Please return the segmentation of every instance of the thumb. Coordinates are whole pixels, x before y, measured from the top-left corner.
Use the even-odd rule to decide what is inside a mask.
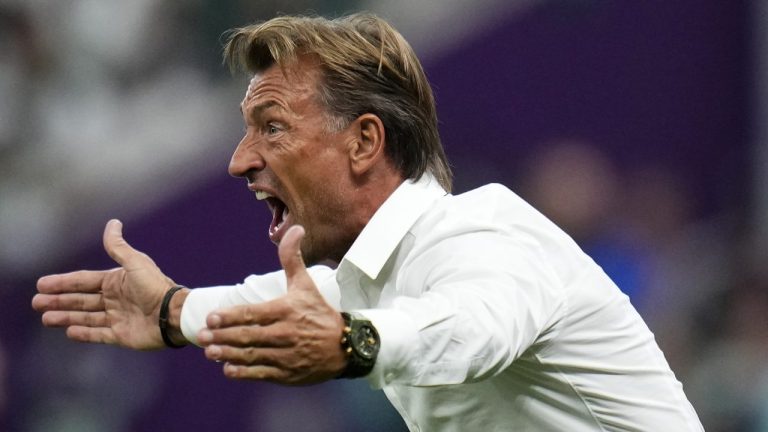
[[[103,244],[106,251],[113,260],[122,266],[124,266],[131,255],[139,253],[134,248],[129,245],[122,235],[122,222],[116,219],[111,219],[106,225],[103,236]]]
[[[306,274],[306,267],[302,257],[300,247],[301,241],[304,237],[305,233],[305,229],[300,225],[296,225],[289,228],[280,242],[278,248],[278,253],[280,262],[285,271],[287,278],[289,282],[288,286],[291,287],[291,280]]]

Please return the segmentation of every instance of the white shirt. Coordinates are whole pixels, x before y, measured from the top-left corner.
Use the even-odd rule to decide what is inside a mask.
[[[412,431],[703,431],[701,424],[650,332],[628,300],[596,264],[564,232],[512,192],[500,185],[489,185],[461,195],[446,194],[433,177],[426,176],[417,182],[405,181],[378,210],[335,270],[319,266],[310,268],[310,273],[329,302],[346,310],[356,310],[370,319],[381,335],[381,348],[375,368],[367,378],[373,387],[381,387]],[[182,332],[193,342],[210,311],[223,307],[272,299],[285,293],[285,276],[280,272],[248,277],[242,285],[192,290],[182,310]]]

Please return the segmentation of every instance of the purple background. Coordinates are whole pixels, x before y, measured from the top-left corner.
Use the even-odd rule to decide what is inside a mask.
[[[577,137],[599,144],[623,167],[629,169],[653,163],[675,168],[695,193],[697,213],[704,214],[747,203],[750,97],[748,4],[741,1],[673,1],[579,1],[543,4],[524,14],[511,16],[487,31],[480,30],[441,57],[428,59],[424,64],[436,93],[443,142],[456,174],[456,193],[490,182],[500,182],[514,188],[529,155],[552,139]],[[241,180],[229,178],[226,173],[227,160],[217,160],[221,174],[202,187],[180,196],[154,213],[126,222],[125,237],[137,248],[150,254],[164,271],[181,284],[201,286],[239,282],[248,274],[274,270],[278,265],[274,247],[267,241],[268,213],[262,204],[255,201]],[[218,366],[205,360],[200,350],[190,349],[142,354],[160,367],[153,406],[139,411],[133,424],[133,430],[246,430],[259,414],[253,412],[260,400],[287,394],[273,385],[234,382],[223,379]],[[18,289],[6,290],[2,302],[2,338],[8,351],[10,395],[2,430],[15,430],[35,392],[29,381],[36,373],[19,353],[28,350],[29,340],[39,333],[39,316],[28,307],[37,274],[25,280],[4,280],[0,274],[0,282]],[[56,268],[41,269],[41,274],[84,268],[105,268],[113,265],[101,250],[99,233],[93,233],[93,247]],[[333,383],[310,389],[293,390],[329,398],[336,415],[351,409],[343,397],[343,384]],[[121,357],[123,351],[109,347],[99,347]],[[63,332],[48,330],[63,339]],[[234,141],[220,144],[234,148]]]

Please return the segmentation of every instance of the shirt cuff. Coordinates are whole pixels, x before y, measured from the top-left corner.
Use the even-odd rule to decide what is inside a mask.
[[[405,312],[394,309],[367,309],[355,311],[371,321],[379,334],[381,346],[374,367],[370,374],[366,377],[371,387],[379,389],[397,380],[401,380],[414,372],[407,369],[417,363],[413,359],[419,346],[419,338],[415,323]]]

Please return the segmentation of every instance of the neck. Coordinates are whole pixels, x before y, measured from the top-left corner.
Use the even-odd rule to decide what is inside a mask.
[[[382,173],[369,172],[356,182],[348,196],[355,198],[349,201],[347,233],[346,238],[340,242],[340,248],[327,258],[337,265],[376,212],[381,206],[404,181],[403,176],[392,169]]]

